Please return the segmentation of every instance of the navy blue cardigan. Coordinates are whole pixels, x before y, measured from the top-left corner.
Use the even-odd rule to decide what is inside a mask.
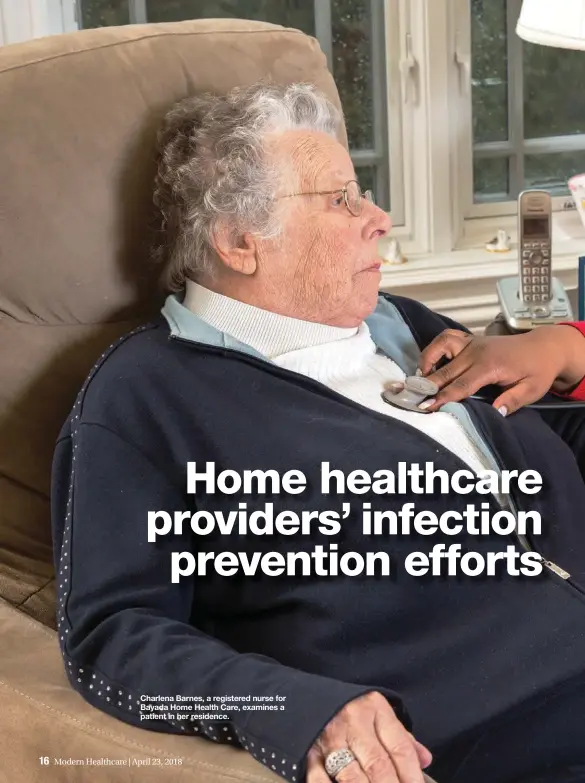
[[[188,335],[174,317],[182,306],[173,302],[167,316],[124,337],[102,356],[84,385],[55,447],[52,490],[52,516],[58,584],[58,623],[62,653],[71,685],[91,704],[128,723],[155,731],[193,734],[240,746],[291,782],[304,780],[306,752],[326,724],[345,703],[373,689],[382,692],[419,739],[435,751],[503,717],[534,694],[548,691],[582,673],[585,667],[585,481],[585,408],[524,410],[504,419],[487,403],[470,399],[456,409],[469,420],[500,467],[539,470],[546,484],[538,496],[514,496],[516,507],[540,511],[545,532],[530,544],[572,575],[566,581],[548,570],[540,577],[419,579],[402,572],[386,578],[344,577],[195,576],[171,583],[171,554],[182,551],[309,551],[330,541],[309,536],[196,536],[189,530],[147,542],[147,511],[231,510],[243,499],[251,512],[272,500],[276,511],[339,508],[346,498],[319,494],[319,466],[326,461],[343,471],[397,469],[398,462],[433,462],[451,472],[466,466],[460,459],[415,428],[365,408],[306,377],[279,367],[203,325],[199,336]],[[304,494],[255,497],[186,495],[186,465],[214,461],[219,469],[301,469],[309,480]],[[370,329],[380,348],[391,334],[395,359],[411,372],[420,350],[445,328],[457,325],[411,300],[385,295]],[[345,520],[338,541],[340,551],[388,551],[394,560],[424,548],[425,541],[410,537],[363,537],[357,515]],[[256,711],[223,709],[186,722],[170,706],[176,696],[203,698],[199,704],[213,704],[213,697],[250,695],[279,698],[279,708]],[[396,510],[410,500],[437,513],[487,501],[497,510],[494,496],[472,495],[360,495],[376,508]],[[427,544],[458,542],[475,552],[502,551],[519,542],[513,537],[439,537]],[[158,705],[165,719],[144,719],[146,705]]]

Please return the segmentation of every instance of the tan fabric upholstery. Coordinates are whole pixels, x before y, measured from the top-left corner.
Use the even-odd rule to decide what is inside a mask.
[[[253,783],[282,783],[282,778],[273,774],[246,752],[193,737],[179,737],[131,727],[91,707],[70,687],[65,677],[55,633],[0,600],[0,635],[4,643],[0,660],[0,728],[2,740],[2,756],[0,764],[0,781],[14,783],[70,783],[165,782],[221,783],[236,779]],[[125,767],[54,766],[53,758],[74,759],[129,759],[133,763]],[[41,765],[38,758],[49,755],[51,767]],[[182,759],[182,764],[164,766],[166,759]],[[149,760],[153,763],[138,766],[136,762]],[[161,767],[155,764],[154,759],[160,759]]]
[[[278,83],[310,80],[339,103],[336,89],[317,41],[299,32],[269,24],[236,20],[207,20],[91,30],[0,48],[0,157],[1,163],[0,222],[0,595],[47,625],[54,625],[54,592],[49,520],[50,465],[55,439],[86,374],[105,346],[156,309],[155,272],[147,256],[152,184],[155,168],[155,135],[162,116],[171,104],[189,94],[204,91],[223,92],[234,86],[267,77]]]

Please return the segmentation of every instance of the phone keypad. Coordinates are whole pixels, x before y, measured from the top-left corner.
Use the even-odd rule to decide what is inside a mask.
[[[521,262],[521,271],[522,293],[524,301],[531,302],[547,301],[551,299],[550,284],[550,252],[549,247],[546,243],[534,242],[524,243]]]

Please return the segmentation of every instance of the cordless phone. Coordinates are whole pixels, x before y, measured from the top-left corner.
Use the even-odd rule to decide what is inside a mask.
[[[497,285],[499,300],[505,320],[512,329],[520,331],[529,330],[539,325],[552,324],[572,319],[572,311],[567,295],[560,281],[552,276],[552,202],[549,192],[538,190],[528,190],[521,193],[518,200],[518,277],[501,279]]]
[[[544,191],[526,191],[520,194],[518,202],[518,232],[520,299],[527,303],[545,304],[551,300],[552,273],[551,268],[551,253],[552,249],[551,226],[552,208],[550,195]]]

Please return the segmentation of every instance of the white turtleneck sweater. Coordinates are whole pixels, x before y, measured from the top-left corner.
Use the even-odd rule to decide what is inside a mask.
[[[213,292],[197,284],[188,282],[183,304],[208,324],[251,347],[281,367],[310,377],[342,395],[374,411],[399,420],[419,430],[457,455],[476,473],[486,470],[490,467],[457,418],[449,413],[442,411],[425,414],[408,411],[385,403],[380,394],[390,383],[403,380],[405,375],[395,362],[378,352],[365,322],[356,328],[342,328],[295,319],[264,310]]]

